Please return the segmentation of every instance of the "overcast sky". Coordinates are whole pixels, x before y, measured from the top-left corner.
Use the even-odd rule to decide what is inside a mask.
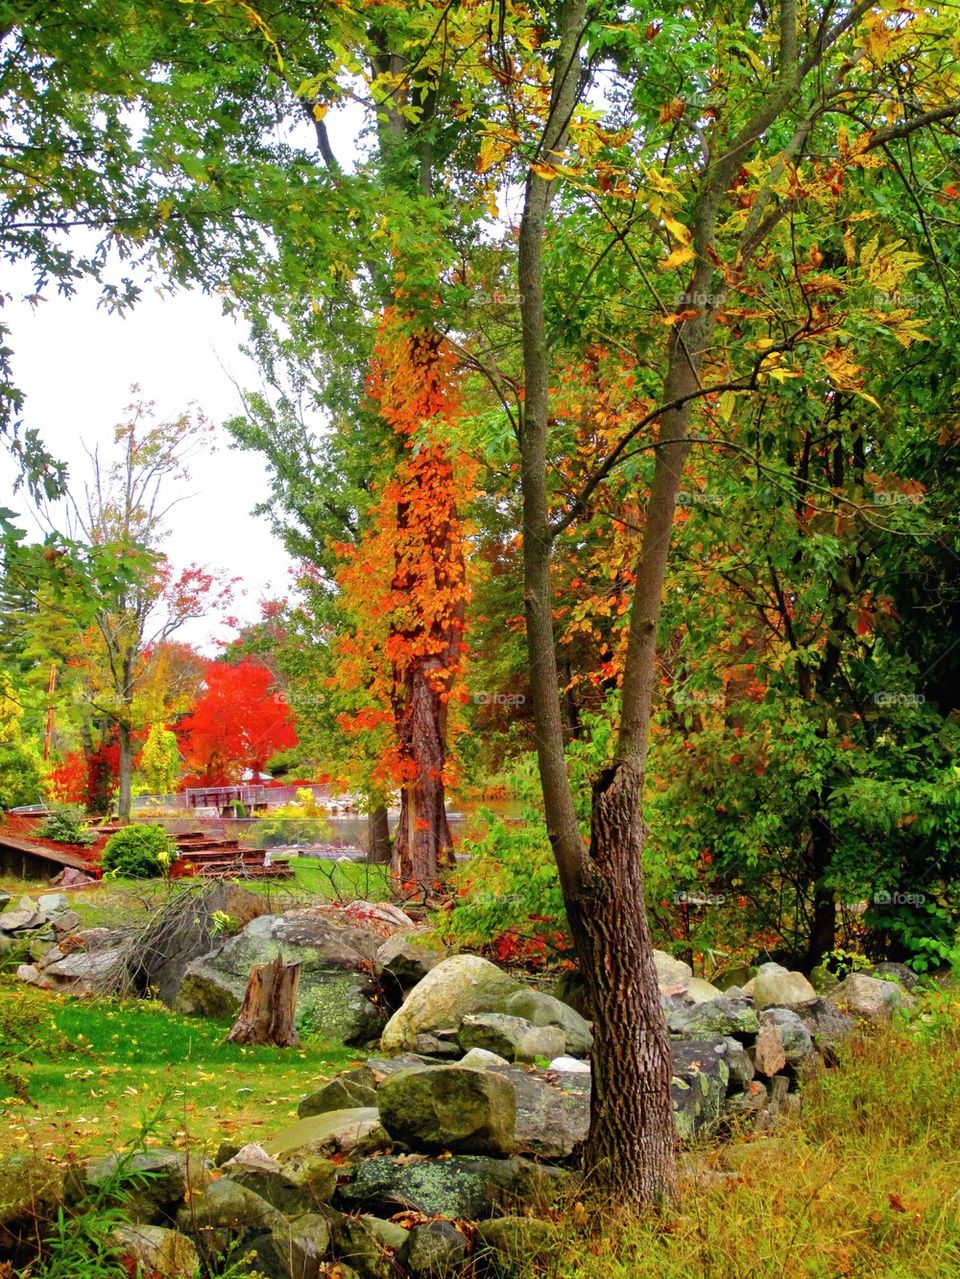
[[[82,445],[107,447],[125,406],[131,402],[130,385],[139,382],[143,398],[155,401],[159,419],[175,416],[193,401],[218,426],[241,408],[235,382],[247,388],[257,385],[256,371],[239,350],[245,335],[242,325],[222,315],[218,300],[189,291],[168,298],[147,291],[135,309],[122,318],[97,308],[98,289],[91,285],[69,301],[53,297],[34,308],[25,303],[7,302],[2,313],[11,330],[16,384],[27,394],[24,425],[38,428],[48,450],[68,464],[72,482],[80,484],[90,469]],[[218,429],[216,451],[191,463],[192,482],[182,490],[189,495],[171,514],[171,535],[163,547],[176,567],[196,562],[244,579],[233,613],[247,620],[259,616],[259,598],[286,594],[289,559],[263,519],[253,518],[252,508],[269,494],[263,463],[257,455],[231,449],[225,431]],[[178,636],[210,652],[230,630],[208,618],[188,625]],[[25,512],[28,506],[23,494],[10,498],[16,468],[5,451],[0,451],[1,503]],[[31,534],[40,530],[28,517],[26,525]]]

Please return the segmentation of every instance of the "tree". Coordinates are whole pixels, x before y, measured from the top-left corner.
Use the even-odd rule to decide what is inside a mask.
[[[863,388],[863,371],[840,345],[838,318],[825,313],[790,252],[790,237],[805,222],[834,217],[847,175],[879,162],[876,151],[960,113],[951,71],[938,59],[935,16],[925,10],[922,27],[857,6],[836,14],[826,9],[801,27],[793,4],[728,16],[700,10],[672,17],[669,49],[656,39],[661,29],[634,16],[598,31],[581,0],[570,0],[551,10],[550,80],[533,94],[540,122],[526,174],[517,266],[523,335],[522,463],[526,624],[546,817],[573,934],[592,996],[597,1032],[588,1163],[603,1185],[636,1202],[654,1201],[671,1192],[674,1156],[669,1094],[670,1065],[644,908],[642,797],[654,695],[659,618],[677,502],[700,413],[729,393],[748,394],[797,373],[784,358],[806,341],[823,350],[823,367],[837,390]],[[589,844],[583,843],[566,774],[550,563],[563,535],[590,513],[592,497],[624,462],[647,450],[653,453],[652,471],[641,476],[643,519],[621,684],[619,733],[613,756],[594,784]],[[614,434],[596,462],[578,466],[575,488],[551,489],[551,393],[558,332],[572,338],[570,297],[553,295],[544,237],[562,241],[565,221],[581,244],[606,227],[602,252],[626,273],[617,284],[643,292],[663,315],[661,342],[654,329],[620,324],[617,339],[645,360],[647,399]],[[625,95],[612,94],[622,131],[594,127],[587,102],[591,67],[605,55],[624,73]],[[783,254],[798,292],[777,290],[783,312],[745,342],[738,298],[762,297]],[[936,87],[922,109],[902,100],[890,115],[891,51],[910,79],[932,73]],[[677,49],[688,50],[689,104],[665,90]],[[653,281],[658,272],[688,272],[670,307]],[[845,117],[848,94],[856,92],[859,128],[851,138]],[[490,129],[501,156],[513,153],[507,125]],[[581,270],[582,293],[602,262],[596,254]],[[526,85],[531,77],[516,71],[509,83]],[[815,156],[829,147],[832,161],[821,166]],[[707,51],[723,50],[714,66]]]
[[[130,821],[135,732],[146,725],[140,718],[150,699],[138,705],[138,693],[144,691],[165,642],[184,623],[228,602],[233,583],[218,583],[212,574],[194,565],[176,573],[158,548],[172,502],[163,495],[169,481],[183,477],[189,456],[208,429],[203,419],[183,415],[169,422],[148,424],[151,406],[135,402],[128,420],[117,427],[114,439],[120,457],[104,466],[96,449],[90,455],[92,477],[81,496],[72,494],[66,523],[74,559],[66,562],[63,588],[77,604],[81,628],[77,659],[83,668],[85,699],[94,713],[114,727],[118,748],[118,812],[122,822]]]
[[[183,756],[193,784],[203,786],[220,785],[240,780],[245,770],[260,774],[271,754],[295,746],[297,739],[285,698],[276,695],[273,675],[263,663],[254,659],[246,659],[235,664],[218,661],[208,663],[203,680],[203,691],[190,712],[179,723],[176,730]]]

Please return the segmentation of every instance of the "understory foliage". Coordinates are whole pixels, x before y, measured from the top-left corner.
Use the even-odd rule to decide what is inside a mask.
[[[94,843],[95,835],[90,829],[83,808],[73,804],[56,804],[51,806],[49,811],[38,827],[38,833],[41,837],[66,844],[87,845]]]
[[[436,915],[436,928],[454,944],[481,947],[499,961],[542,965],[570,955],[572,948],[554,858],[539,814],[529,810],[522,821],[507,823],[490,811],[482,810],[476,815],[483,832],[461,840],[457,849],[463,859],[449,878],[454,895],[450,908]]]

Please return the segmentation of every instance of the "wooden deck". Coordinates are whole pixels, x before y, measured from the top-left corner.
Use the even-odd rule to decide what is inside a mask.
[[[56,851],[20,838],[0,833],[0,871],[25,879],[50,879],[66,868],[76,869],[94,878],[99,878],[99,867],[71,853]]]

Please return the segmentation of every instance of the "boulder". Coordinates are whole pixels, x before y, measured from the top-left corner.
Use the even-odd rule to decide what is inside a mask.
[[[184,1234],[162,1227],[143,1224],[120,1225],[114,1232],[114,1241],[121,1251],[121,1264],[128,1274],[161,1275],[166,1279],[195,1279],[200,1263],[197,1251],[193,1244]]]
[[[339,1260],[345,1262],[363,1279],[394,1279],[398,1272],[393,1256],[406,1245],[410,1231],[369,1215],[347,1217],[342,1221],[335,1240],[335,1251]]]
[[[524,1018],[503,1013],[479,1013],[466,1015],[460,1024],[458,1043],[463,1052],[476,1047],[504,1056],[510,1061],[533,1062],[540,1058],[549,1059],[564,1052],[566,1041],[565,1031],[556,1025],[536,1026]]]
[[[328,1112],[301,1119],[264,1140],[262,1145],[269,1155],[280,1162],[291,1157],[346,1155],[361,1154],[389,1145],[389,1139],[380,1121],[377,1109],[369,1106]]]
[[[790,1009],[778,1008],[769,1008],[760,1013],[761,1028],[759,1039],[768,1028],[775,1027],[784,1052],[786,1062],[794,1071],[815,1058],[816,1054],[811,1034],[797,1013]],[[775,1074],[779,1071],[762,1071],[766,1074]]]
[[[834,1061],[836,1045],[856,1028],[853,1018],[842,1012],[829,1000],[821,998],[813,1005],[804,1009],[800,1015],[803,1023],[811,1034],[815,1049],[828,1060]]]
[[[786,971],[778,965],[762,965],[753,981],[753,996],[754,1006],[758,1011],[770,1007],[777,1007],[793,1009],[809,1007],[816,1002],[819,997],[817,992],[803,973]]]
[[[515,1135],[515,1152],[547,1159],[567,1158],[586,1137],[589,1129],[591,1080],[589,1074],[573,1073],[557,1076],[550,1072],[525,1070],[510,1066],[497,1068],[496,1073],[513,1088],[516,1110]]]
[[[725,1059],[725,1044],[712,1041],[671,1043],[673,1060],[673,1075],[671,1095],[677,1134],[681,1140],[690,1141],[715,1127],[720,1118],[729,1079],[729,1068]]]
[[[868,971],[867,975],[886,980],[893,980],[897,982],[908,992],[912,991],[918,984],[920,979],[918,975],[904,964],[890,961],[885,961],[875,965]]]
[[[465,1152],[476,1154],[510,1155],[515,1147],[516,1105],[515,1094],[509,1083],[494,1072],[465,1069],[458,1066],[438,1066],[427,1068],[414,1068],[394,1075],[382,1084],[376,1097],[381,1122],[392,1138],[419,1150]]]
[[[545,1260],[555,1252],[560,1242],[560,1235],[557,1227],[554,1223],[533,1217],[521,1216],[505,1216],[478,1223],[476,1235],[478,1252],[485,1250],[497,1253],[510,1268],[520,1268],[538,1260]]]
[[[565,1042],[561,1051],[574,1057],[588,1055],[592,1047],[593,1037],[590,1023],[572,1008],[553,996],[529,989],[522,989],[511,994],[503,1003],[500,1011],[514,1017],[521,1018],[537,1027],[558,1027],[564,1032]]]
[[[507,1059],[496,1053],[480,1048],[471,1048],[459,1062],[462,1068],[487,1069],[497,1066],[509,1066]]]
[[[873,1022],[886,1022],[890,1020],[895,1010],[909,1010],[915,1006],[915,1000],[896,983],[858,973],[851,973],[832,993],[833,1002],[853,1016]]]
[[[444,950],[437,943],[423,939],[430,935],[407,932],[398,932],[379,946],[374,959],[374,971],[381,981],[387,994],[396,998],[417,984],[445,958]]]
[[[73,933],[80,927],[82,921],[79,915],[73,910],[66,910],[51,921],[51,926],[57,938]]]
[[[590,1062],[564,1055],[555,1058],[550,1062],[549,1069],[560,1073],[574,1073],[591,1074]]]
[[[728,1036],[721,1041],[725,1048],[724,1058],[727,1063],[730,1074],[729,1084],[731,1088],[745,1089],[754,1078],[755,1072],[753,1061],[749,1053],[738,1040]]]
[[[722,996],[724,992],[710,982],[698,977],[690,977],[686,983],[686,989],[681,997],[687,1002],[696,1004],[710,1002]]]
[[[769,1023],[762,1026],[752,1050],[754,1066],[758,1074],[772,1078],[783,1070],[787,1062],[786,1051],[777,1025]]]
[[[190,961],[174,999],[173,1007],[182,1013],[221,1017],[232,1017],[240,1007],[252,965],[269,963],[280,953],[287,963],[301,963],[297,1019],[298,1029],[337,1043],[362,1044],[376,1038],[383,1023],[383,1016],[370,999],[375,987],[368,970],[382,938],[355,925],[354,917],[313,908],[279,916],[265,915],[254,919],[237,935],[222,942],[212,953]]]
[[[482,1156],[455,1156],[449,1159],[413,1159],[408,1156],[381,1156],[360,1161],[354,1168],[351,1182],[338,1188],[337,1199],[348,1210],[359,1207],[382,1216],[391,1216],[402,1211],[415,1211],[427,1216],[440,1216],[452,1219],[482,1220],[503,1210],[516,1211],[526,1208],[547,1208],[571,1186],[571,1175],[547,1164],[539,1164],[518,1156],[506,1160]]]
[[[41,894],[36,900],[36,908],[49,918],[61,914],[69,909],[69,900],[65,893],[60,892]]]
[[[361,1067],[345,1073],[328,1082],[315,1092],[303,1099],[298,1108],[298,1116],[302,1118],[331,1111],[351,1108],[376,1106],[376,1087],[373,1073],[368,1067]]]
[[[285,1228],[285,1219],[279,1211],[254,1192],[227,1178],[210,1182],[207,1186],[190,1194],[189,1200],[178,1212],[176,1221],[178,1229],[201,1241],[212,1240],[221,1245],[241,1239],[250,1239],[259,1234]]]
[[[444,1279],[461,1274],[463,1265],[467,1262],[471,1249],[470,1240],[449,1221],[433,1221],[415,1225],[411,1230],[401,1255],[401,1260],[408,1273],[416,1279]]]
[[[203,1162],[178,1151],[152,1149],[126,1157],[111,1155],[91,1159],[68,1170],[65,1181],[65,1195],[69,1203],[75,1204],[100,1192],[121,1173],[125,1210],[134,1223],[161,1223],[172,1219],[185,1198],[188,1187],[194,1195],[204,1189],[209,1177]]]
[[[52,963],[45,963],[43,969],[44,978],[50,982],[54,988],[68,990],[74,993],[95,993],[113,978],[120,974],[123,955],[121,949],[108,947],[101,949],[72,953]]]
[[[489,961],[477,956],[459,955],[445,960],[432,969],[410,992],[404,1004],[388,1021],[381,1038],[381,1050],[387,1053],[398,1053],[412,1048],[417,1035],[447,1028],[459,1028],[464,1017],[473,1014],[493,1011],[521,985]]]
[[[45,925],[47,921],[44,914],[34,909],[19,909],[5,912],[0,917],[0,930],[9,933],[18,933],[27,932]]]
[[[324,1273],[324,1261],[330,1249],[331,1233],[330,1222],[326,1216],[318,1213],[307,1213],[276,1226],[268,1233],[255,1237],[246,1245],[253,1270],[266,1279],[316,1279]]]
[[[733,999],[725,995],[713,1000],[693,1005],[679,1004],[672,1000],[668,1018],[668,1025],[671,1033],[692,1040],[720,1039],[726,1037],[752,1036],[757,1033],[759,1026],[755,1009],[745,1001]]]
[[[665,952],[658,950],[653,950],[653,957],[656,970],[658,983],[662,993],[669,994],[674,992],[681,986],[685,988],[692,976],[692,970],[689,964],[674,958]]]
[[[36,1153],[17,1153],[4,1156],[0,1162],[0,1254],[8,1256],[15,1252],[21,1242],[35,1241],[38,1233],[45,1233],[48,1225],[55,1219],[58,1208],[63,1200],[63,1174],[56,1165],[48,1162]]]

